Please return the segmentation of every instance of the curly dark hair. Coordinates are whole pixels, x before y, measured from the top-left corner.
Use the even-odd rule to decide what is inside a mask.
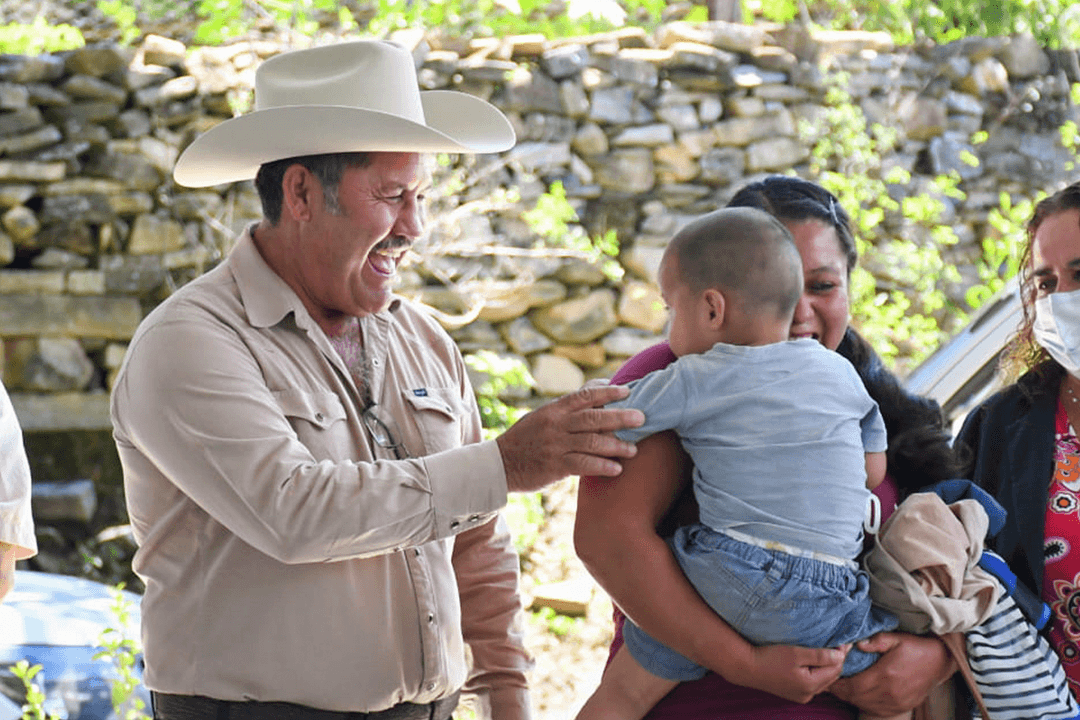
[[[870,395],[878,404],[886,426],[888,440],[887,467],[903,496],[936,482],[961,476],[962,466],[950,444],[942,410],[936,401],[910,393],[886,367],[867,341],[850,326],[836,351],[852,363]]]
[[[1020,375],[1030,371],[1031,383],[1023,385],[1043,392],[1057,386],[1066,372],[1034,338],[1035,302],[1037,291],[1034,281],[1032,262],[1035,234],[1046,219],[1059,213],[1080,208],[1080,181],[1073,183],[1038,202],[1026,227],[1025,240],[1020,259],[1020,293],[1023,315],[1021,324],[1002,357],[1001,368],[1007,379],[1014,380]]]

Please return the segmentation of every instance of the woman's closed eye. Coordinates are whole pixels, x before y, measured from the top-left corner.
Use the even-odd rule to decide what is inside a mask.
[[[821,294],[829,292],[836,288],[839,284],[829,281],[815,281],[817,282],[808,283],[807,287],[810,293]]]

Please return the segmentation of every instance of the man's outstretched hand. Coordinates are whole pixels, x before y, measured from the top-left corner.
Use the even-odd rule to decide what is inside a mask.
[[[618,459],[632,457],[637,450],[633,444],[621,441],[612,434],[614,430],[640,426],[644,421],[643,412],[633,409],[603,409],[604,404],[625,398],[629,392],[625,386],[602,386],[590,385],[544,406],[524,416],[497,439],[506,472],[508,490],[520,492],[534,491],[570,475],[617,476],[623,469]]]

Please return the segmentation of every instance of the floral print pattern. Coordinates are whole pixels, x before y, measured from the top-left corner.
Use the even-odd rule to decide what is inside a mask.
[[[1055,424],[1055,466],[1045,518],[1043,600],[1050,605],[1052,612],[1049,635],[1050,641],[1061,660],[1074,695],[1080,695],[1080,553],[1071,553],[1071,539],[1080,537],[1080,442],[1068,419],[1064,406],[1059,403]]]

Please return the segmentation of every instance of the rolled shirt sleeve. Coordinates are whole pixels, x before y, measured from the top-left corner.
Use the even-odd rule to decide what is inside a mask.
[[[15,546],[15,560],[30,558],[38,552],[31,510],[31,475],[20,426],[6,389],[0,384],[0,542]]]

